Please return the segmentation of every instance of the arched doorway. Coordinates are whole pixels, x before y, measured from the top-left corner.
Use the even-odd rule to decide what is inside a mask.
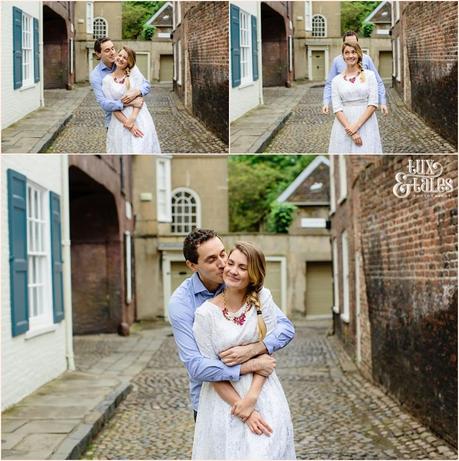
[[[262,41],[262,56],[263,78],[263,86],[269,87],[272,86],[284,86],[288,79],[288,46],[285,22],[284,18],[264,2],[261,5]]]
[[[74,334],[84,334],[108,332],[116,332],[122,319],[122,278],[121,271],[123,255],[120,243],[118,215],[114,196],[102,185],[94,180],[77,167],[71,166],[69,170],[70,214],[72,273],[72,297]]]
[[[69,49],[67,31],[67,26],[65,20],[48,6],[43,5],[43,35],[44,67],[44,89],[66,88],[68,84],[69,56]]]

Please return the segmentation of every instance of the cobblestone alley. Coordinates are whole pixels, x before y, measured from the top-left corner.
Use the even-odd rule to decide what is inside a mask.
[[[284,387],[293,414],[297,459],[457,459],[457,453],[406,413],[392,400],[366,381],[343,354],[335,342],[335,337],[327,336],[328,323],[307,323],[303,321],[295,323],[297,332],[295,340],[284,350],[277,354],[277,371]],[[83,459],[190,459],[194,426],[193,416],[188,401],[188,383],[186,371],[179,361],[172,336],[167,336],[147,366],[133,381],[133,390],[115,412],[113,417],[84,454]],[[91,343],[93,350],[88,350],[88,342],[76,339],[77,362],[84,371],[84,364],[77,358],[84,351],[87,358],[106,353],[114,345]]]
[[[145,97],[145,101],[153,117],[163,153],[225,153],[228,149],[221,140],[205,128],[199,120],[188,113],[181,102],[171,90],[171,84],[152,85],[151,93]],[[55,139],[47,151],[51,153],[100,153],[106,152],[105,140],[106,134],[102,109],[97,105],[92,90],[74,112],[73,117]]]
[[[323,87],[309,87],[284,126],[277,134],[265,150],[266,153],[324,153],[328,152],[329,139],[334,118],[331,110],[328,116],[321,113]],[[420,117],[409,111],[395,91],[387,87],[389,116],[382,116],[380,110],[377,110],[377,114],[383,150],[384,153],[436,153],[457,152],[454,147],[425,124]]]

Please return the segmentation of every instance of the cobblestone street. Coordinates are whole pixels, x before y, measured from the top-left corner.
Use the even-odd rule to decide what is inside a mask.
[[[152,85],[151,93],[145,97],[145,101],[153,117],[163,153],[225,153],[228,149],[222,141],[204,127],[200,121],[188,113],[181,102],[171,90],[171,84]],[[58,135],[47,151],[53,153],[106,153],[105,141],[106,137],[103,112],[96,102],[92,90],[74,112],[73,117]]]
[[[307,89],[306,93],[295,108],[284,126],[277,134],[265,150],[266,153],[324,153],[328,152],[329,139],[334,118],[334,114],[323,115],[321,111],[323,87],[312,87]],[[386,86],[386,93],[388,97],[389,116],[384,117],[378,108],[377,114],[384,153],[436,153],[457,152],[454,147],[431,129],[416,115],[408,110],[396,92]]]
[[[305,459],[457,459],[457,453],[401,409],[395,402],[365,380],[346,359],[335,338],[327,336],[328,326],[325,322],[306,323],[301,321],[296,323],[296,338],[286,349],[277,354],[277,372],[283,384],[292,412],[295,435],[297,458]],[[192,411],[189,406],[187,373],[177,357],[173,336],[168,336],[154,354],[147,366],[133,381],[133,390],[121,404],[107,425],[89,447],[81,459],[190,459],[194,426]],[[95,351],[86,349],[83,361],[76,342],[77,367],[84,371]],[[112,346],[101,344],[98,354],[110,353]]]

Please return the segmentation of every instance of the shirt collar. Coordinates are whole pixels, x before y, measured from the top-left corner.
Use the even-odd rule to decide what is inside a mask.
[[[114,69],[114,64],[115,66],[114,62],[111,67],[106,66],[104,62],[101,59],[100,63],[102,72],[103,71],[106,69],[110,71],[111,73]]]
[[[202,292],[206,292],[211,293],[205,286],[201,280],[198,273],[196,271],[192,276],[191,278],[193,286],[193,290],[194,294],[197,294]],[[218,294],[222,289],[223,288],[223,284],[219,286],[214,294]]]

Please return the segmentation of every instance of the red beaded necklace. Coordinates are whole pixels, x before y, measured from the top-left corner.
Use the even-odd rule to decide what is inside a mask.
[[[251,304],[247,304],[244,297],[243,312],[238,316],[236,316],[228,311],[226,300],[225,291],[223,291],[223,307],[224,305],[222,312],[224,317],[228,320],[233,322],[238,325],[242,326],[245,323],[246,317],[247,312],[251,309]]]

